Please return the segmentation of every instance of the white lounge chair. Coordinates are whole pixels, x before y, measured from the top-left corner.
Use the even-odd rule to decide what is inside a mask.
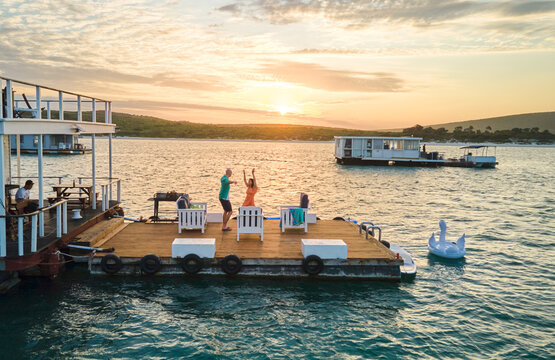
[[[239,208],[239,213],[237,217],[237,241],[239,241],[240,233],[247,234],[260,234],[260,241],[263,242],[263,215],[261,207],[244,206]]]
[[[201,229],[202,233],[204,233],[206,221],[207,203],[197,202],[190,202],[190,208],[184,209],[178,207],[178,203],[176,201],[176,206],[178,214],[178,230],[180,234],[183,229]]]
[[[286,228],[293,229],[300,229],[298,228],[304,229],[305,233],[308,231],[308,221],[307,216],[308,212],[308,208],[301,208],[298,206],[280,206],[280,219],[281,229],[284,233]],[[296,208],[302,209],[303,213],[304,222],[299,224],[294,224],[293,217],[290,210]]]

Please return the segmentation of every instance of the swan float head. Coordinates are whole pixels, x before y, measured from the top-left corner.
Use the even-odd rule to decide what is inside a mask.
[[[446,241],[446,224],[444,220],[439,221],[440,228],[439,241],[436,241],[434,232],[428,240],[428,247],[430,252],[438,256],[452,259],[456,259],[464,257],[465,253],[465,233],[458,239],[456,243]]]

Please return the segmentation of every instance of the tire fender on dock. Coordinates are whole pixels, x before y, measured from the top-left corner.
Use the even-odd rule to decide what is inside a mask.
[[[111,274],[116,274],[123,266],[121,259],[115,254],[107,254],[106,256],[102,257],[101,262],[100,264],[103,271],[108,274],[113,275]]]
[[[187,254],[182,260],[181,264],[182,268],[186,273],[191,274],[195,274],[199,272],[202,268],[203,266],[203,262],[201,258],[197,255],[195,254]]]
[[[159,257],[153,254],[148,254],[143,257],[140,262],[140,267],[142,271],[143,272],[149,275],[152,275],[160,271],[162,265]]]
[[[302,266],[304,271],[309,275],[316,275],[318,274],[324,269],[324,265],[322,260],[319,256],[315,255],[308,255],[303,261],[303,262]]]
[[[236,255],[230,254],[225,257],[221,262],[221,267],[224,272],[229,275],[234,275],[238,273],[241,269],[242,267],[242,261]]]

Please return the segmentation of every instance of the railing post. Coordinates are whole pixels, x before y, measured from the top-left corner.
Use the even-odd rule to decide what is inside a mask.
[[[105,186],[103,185],[101,185],[102,193],[101,191],[102,197],[102,211],[105,211],[106,210],[105,203]]]
[[[19,256],[23,256],[24,255],[24,251],[23,232],[23,222],[24,218],[22,217],[18,217],[18,254]]]
[[[63,234],[67,234],[68,232],[68,227],[67,220],[68,216],[67,211],[67,201],[62,204],[62,212],[63,224],[63,228],[62,230]]]
[[[38,119],[42,119],[41,100],[41,88],[38,86],[36,86],[36,103],[37,113],[36,118]]]
[[[5,257],[7,252],[6,235],[6,218],[4,217],[6,214],[6,206],[5,191],[0,191],[0,257]],[[5,175],[6,171],[4,161],[4,149],[5,135],[0,135],[0,159],[3,159],[0,163],[0,189],[5,189]]]
[[[6,115],[7,118],[13,118],[13,100],[12,85],[11,80],[7,80],[6,83],[6,99],[7,97],[6,106],[7,110]]]
[[[51,118],[51,111],[50,106],[51,102],[49,101],[47,101],[47,119],[50,120]]]
[[[33,252],[33,253],[37,251],[37,216],[36,214],[31,216],[31,252]]]
[[[62,226],[61,211],[61,207],[59,204],[56,208],[56,224],[57,224],[56,228],[57,232],[56,233],[57,238],[60,238],[62,235]]]
[[[77,121],[82,121],[82,117],[81,102],[81,97],[79,94],[77,97]]]
[[[4,118],[4,109],[3,105],[4,103],[3,90],[2,92],[3,86],[3,79],[0,78],[0,118]]]
[[[61,91],[59,91],[59,120],[64,120],[63,103],[63,92]]]
[[[118,180],[117,185],[117,202],[120,203],[121,203],[121,180]]]

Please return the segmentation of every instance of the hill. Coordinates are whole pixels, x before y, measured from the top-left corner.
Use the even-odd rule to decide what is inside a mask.
[[[479,130],[472,125],[472,121],[455,123],[452,133],[443,125],[436,128],[431,126],[425,127],[419,125],[396,131],[365,131],[352,129],[297,125],[273,124],[205,124],[182,121],[171,121],[153,117],[114,112],[112,116],[113,122],[118,126],[117,136],[138,137],[173,138],[214,139],[290,140],[330,141],[335,136],[409,136],[422,137],[424,141],[457,142],[489,142],[502,143],[507,142],[530,143],[555,143],[555,135],[547,129],[542,130],[539,126],[531,126],[529,122],[524,122],[525,128],[513,127],[516,123],[510,122],[511,126],[504,125],[505,130],[497,130],[495,126],[502,127],[502,118],[492,118],[499,120],[489,123],[492,129]],[[66,120],[76,119],[76,113],[67,111],[63,113]],[[533,119],[536,114],[515,115],[521,119]],[[91,121],[91,112],[83,112],[83,121]],[[104,118],[104,111],[97,111],[97,120],[102,122]],[[551,115],[540,118],[549,120],[555,113],[542,113]],[[52,118],[57,118],[57,111],[52,111]],[[471,124],[466,127],[462,124]]]
[[[551,132],[555,132],[555,112],[542,112],[540,113],[530,113],[497,117],[488,118],[473,120],[458,122],[453,122],[434,125],[431,125],[432,128],[437,129],[442,127],[449,131],[453,131],[457,127],[469,128],[471,125],[475,130],[486,131],[488,126],[492,128],[488,130],[510,130],[514,128],[530,129],[538,127],[540,131],[547,130]]]

